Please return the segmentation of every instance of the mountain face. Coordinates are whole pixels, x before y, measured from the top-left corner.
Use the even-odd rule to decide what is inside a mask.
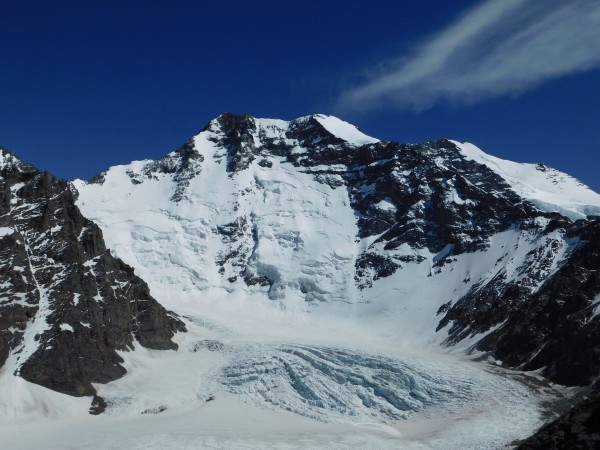
[[[512,366],[530,370],[543,368],[544,376],[559,383],[586,385],[598,375],[599,361],[595,353],[600,341],[596,311],[600,287],[597,271],[600,222],[587,215],[600,211],[600,197],[570,177],[540,164],[516,164],[488,156],[471,145],[445,140],[413,145],[377,141],[337,118],[318,115],[287,122],[226,114],[216,119],[180,149],[157,161],[140,161],[112,168],[91,182],[75,181],[80,209],[102,227],[111,248],[150,282],[152,290],[163,301],[175,298],[183,302],[219,291],[261,294],[285,307],[317,311],[326,303],[383,304],[397,312],[390,327],[403,327],[407,332],[394,335],[404,340],[413,329],[431,329],[428,339],[450,345],[463,342]],[[387,279],[396,289],[374,300],[375,286]]]
[[[477,344],[476,349],[492,353],[508,365],[525,371],[541,369],[543,374],[552,381],[568,385],[588,385],[598,378],[600,367],[598,352],[600,345],[600,334],[598,314],[600,295],[600,220],[588,222],[578,222],[565,228],[566,239],[576,242],[566,261],[559,261],[559,268],[533,291],[522,282],[507,281],[502,274],[485,285],[476,285],[453,305],[445,305],[441,311],[444,316],[437,329],[450,325],[448,343],[456,343],[466,336],[477,334],[496,328]],[[530,275],[538,276],[551,255],[560,244],[556,241],[546,240],[546,246],[535,250],[531,256],[541,262],[542,267],[530,266]]]
[[[239,314],[265,321],[253,302],[238,299],[263,299],[293,318],[302,312],[324,320],[349,320],[356,331],[368,325],[368,333],[398,347],[447,347],[496,361],[506,366],[528,371],[539,370],[549,380],[568,385],[589,386],[600,374],[600,325],[598,315],[600,308],[600,196],[576,180],[542,164],[518,164],[492,157],[473,146],[445,139],[414,145],[378,141],[337,118],[320,115],[305,117],[290,122],[226,114],[210,122],[205,129],[179,149],[156,161],[138,161],[112,168],[89,182],[74,181],[80,209],[103,229],[109,246],[145,279],[158,299],[172,308],[200,308],[231,311],[230,302]],[[306,402],[327,402],[314,392],[331,381],[309,382],[312,373],[325,370],[328,350],[278,350],[282,356],[271,361],[253,360],[225,370],[226,384],[235,379],[232,393],[258,392],[272,404],[288,404],[298,394],[297,406],[285,407],[317,418],[322,409],[306,406]],[[305,372],[306,385],[300,390],[291,374],[292,394],[275,394],[279,388],[260,388],[267,382],[255,367],[270,367],[267,372],[289,371],[295,362],[284,355],[301,355],[314,366]],[[385,408],[396,411],[393,396]],[[326,395],[346,389],[338,385]],[[379,402],[362,398],[365,405]]]
[[[94,395],[96,391],[91,383],[106,383],[124,375],[123,359],[116,350],[131,350],[135,340],[149,349],[176,349],[177,345],[171,340],[175,332],[183,330],[183,323],[172,316],[152,298],[146,283],[136,276],[132,268],[112,255],[106,248],[100,228],[80,214],[68,184],[19,160],[7,150],[0,149],[0,364],[3,370],[50,389],[75,396]]]
[[[520,164],[495,158],[468,144],[445,140],[410,145],[376,140],[336,117],[317,115],[286,121],[225,114],[210,122],[198,135],[160,160],[145,160],[114,167],[88,181],[76,180],[69,184],[42,173],[3,150],[2,173],[0,347],[0,376],[8,371],[37,384],[71,395],[99,395],[96,405],[112,414],[153,414],[190,404],[230,405],[231,394],[251,405],[288,412],[325,422],[382,423],[421,414],[438,424],[451,417],[450,426],[422,436],[434,448],[499,448],[528,435],[541,423],[530,391],[497,366],[527,371],[565,385],[590,387],[600,372],[600,274],[600,196],[576,180],[542,164]],[[593,398],[556,422],[559,429],[595,415]],[[542,431],[538,439],[522,445],[551,442],[555,433]],[[464,354],[494,364],[477,367],[461,359]],[[158,354],[137,350],[137,343],[148,349],[180,350]],[[353,443],[379,448],[381,441]],[[403,448],[411,442],[403,440],[390,445]],[[497,422],[490,432],[488,413]],[[415,427],[429,430],[430,422]]]

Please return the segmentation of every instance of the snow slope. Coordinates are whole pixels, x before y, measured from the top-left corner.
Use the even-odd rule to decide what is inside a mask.
[[[573,219],[585,219],[588,215],[600,216],[600,194],[593,191],[576,179],[566,174],[541,164],[518,163],[494,157],[485,153],[472,144],[452,141],[466,157],[485,165],[505,179],[516,193],[530,201],[543,211],[557,212]]]
[[[168,308],[187,318],[189,332],[178,354],[158,357],[151,352],[124,355],[130,373],[121,380],[98,388],[109,404],[107,415],[132,417],[127,424],[114,425],[122,442],[134,442],[126,430],[155,420],[138,416],[145,411],[160,413],[166,426],[181,429],[190,445],[306,446],[397,448],[498,448],[530,433],[541,421],[538,393],[487,368],[465,360],[462,355],[484,336],[476,333],[450,349],[439,346],[448,338],[448,327],[436,332],[440,309],[482,286],[502,280],[505,285],[515,284],[532,293],[559,268],[580,243],[560,229],[543,233],[550,220],[540,215],[523,228],[516,225],[490,235],[476,249],[456,255],[452,243],[436,251],[418,241],[391,246],[381,233],[360,234],[359,220],[369,213],[390,221],[400,210],[388,194],[377,197],[372,211],[357,213],[355,191],[370,196],[380,188],[374,183],[347,188],[343,175],[354,168],[344,162],[318,164],[319,154],[336,155],[341,148],[320,131],[314,134],[315,121],[334,137],[347,143],[357,157],[378,142],[336,118],[318,115],[289,122],[271,119],[248,119],[249,126],[239,133],[227,131],[215,120],[181,150],[169,154],[161,161],[138,161],[108,169],[96,182],[73,181],[81,211],[101,226],[108,246],[150,284],[152,294]],[[584,189],[581,204],[567,196],[573,179],[549,179],[534,166],[516,165],[489,157],[467,144],[457,144],[464,158],[487,165],[522,196],[543,207],[541,200],[556,202],[555,210],[579,216],[596,197]],[[398,269],[382,276],[371,272],[372,283],[357,287],[357,263],[367,253],[375,260],[386,257],[398,263]],[[446,188],[443,201],[454,208],[476,208],[478,200],[465,197],[466,188],[458,184]],[[431,148],[434,170],[461,165],[445,148]],[[162,431],[139,441],[139,446],[159,447],[174,436]],[[243,420],[237,425],[224,417],[233,406],[251,414],[256,423]],[[420,201],[408,221],[420,231],[427,223],[418,217],[428,202]],[[414,174],[394,168],[391,179],[403,187]],[[301,161],[316,157],[318,162],[308,166],[290,161],[284,150]],[[204,424],[215,433],[186,428],[188,422]],[[387,158],[369,165],[369,170],[391,163]],[[263,431],[276,416],[274,435]],[[434,187],[420,187],[422,195],[432,195]],[[445,187],[459,178],[439,179]]]
[[[490,238],[482,251],[452,256],[452,245],[436,253],[419,245],[404,244],[391,250],[379,235],[358,238],[357,213],[341,176],[349,168],[340,164],[307,168],[290,163],[284,156],[266,152],[265,138],[283,142],[292,153],[304,155],[311,150],[299,141],[287,137],[286,132],[309,120],[303,117],[291,122],[269,119],[251,119],[256,126],[249,141],[260,155],[241,170],[228,171],[232,157],[222,141],[224,132],[216,121],[191,141],[195,157],[190,163],[192,170],[182,184],[180,172],[159,171],[153,161],[138,161],[110,168],[99,183],[73,182],[79,194],[78,205],[83,213],[101,226],[108,248],[130,265],[149,283],[152,293],[168,308],[180,311],[186,309],[217,315],[218,321],[233,315],[275,324],[285,322],[322,322],[351,324],[356,329],[392,338],[409,347],[417,341],[424,345],[437,345],[445,339],[445,333],[435,333],[438,309],[444,304],[455,301],[477,284],[489,282],[500,274],[507,282],[522,282],[532,290],[561,266],[560,262],[577,246],[559,231],[542,239],[536,230],[508,230]],[[391,276],[380,278],[371,289],[358,289],[355,281],[357,260],[367,252],[400,260],[402,268]],[[356,144],[363,138],[348,131],[352,126],[332,117],[317,115],[315,120]],[[183,156],[174,151],[160,163],[174,169],[182,166]],[[396,206],[382,199],[376,206],[384,214],[396,214]],[[548,254],[548,260],[535,262],[534,252]],[[466,204],[455,190],[450,203]],[[467,145],[460,148],[471,158],[475,151]],[[529,270],[537,265],[537,279],[529,278]],[[548,221],[541,218],[537,226],[541,230]]]
[[[346,282],[353,277],[355,251],[353,242],[357,232],[354,216],[346,189],[332,189],[278,158],[269,159],[273,167],[263,167],[256,162],[246,170],[231,176],[225,169],[226,153],[211,141],[211,132],[203,132],[193,140],[203,158],[199,175],[189,180],[185,199],[179,202],[170,201],[178,185],[170,174],[157,174],[141,183],[132,185],[131,174],[140,172],[148,162],[142,161],[109,169],[104,175],[104,184],[89,184],[78,180],[73,183],[80,193],[79,204],[81,210],[99,223],[111,249],[130,264],[149,282],[154,293],[164,299],[169,308],[196,299],[199,291],[214,289],[226,292],[264,292],[272,299],[288,297],[286,304],[292,308],[297,290],[306,291],[296,303],[302,308],[305,300],[335,299],[352,302],[355,289]],[[242,263],[247,266],[246,277],[267,276],[275,282],[268,288],[257,284],[253,287],[247,286],[239,272]],[[272,123],[260,123],[266,130],[272,127]]]
[[[313,116],[324,128],[337,137],[342,139],[351,144],[360,145],[371,144],[379,142],[378,139],[368,136],[358,130],[355,126],[337,118],[337,117],[318,114]]]

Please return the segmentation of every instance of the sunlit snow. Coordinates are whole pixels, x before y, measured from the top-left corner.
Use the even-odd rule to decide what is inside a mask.
[[[465,156],[487,166],[507,181],[514,191],[521,196],[530,201],[541,210],[560,213],[575,219],[585,218],[589,215],[600,215],[600,195],[593,191],[576,179],[566,174],[541,164],[518,163],[498,158],[485,153],[472,144],[451,141],[457,145]]]
[[[403,244],[389,251],[376,235],[358,239],[357,218],[346,187],[319,182],[314,174],[270,154],[268,166],[255,159],[243,171],[227,172],[228,153],[215,143],[217,131],[211,127],[194,138],[194,148],[202,155],[184,189],[171,172],[144,172],[152,161],[140,161],[108,169],[101,184],[75,181],[80,211],[101,226],[107,246],[149,284],[153,297],[185,319],[189,332],[176,335],[180,350],[161,352],[140,348],[122,353],[128,373],[123,379],[95,387],[109,406],[101,417],[86,417],[90,400],[68,398],[17,379],[5,368],[0,373],[0,414],[8,420],[3,442],[18,444],[21,448],[68,447],[72,439],[78,446],[110,448],[183,448],[187,447],[238,448],[499,448],[527,435],[542,422],[541,395],[501,370],[467,360],[463,354],[474,343],[470,339],[451,349],[441,347],[448,330],[435,331],[440,306],[461,299],[472,287],[501,276],[535,292],[542,278],[558,270],[561,260],[579,244],[557,231],[541,238],[534,231],[512,228],[490,237],[487,249],[451,256],[451,246],[436,253]],[[582,214],[585,207],[571,199],[561,183],[574,184],[573,179],[546,180],[547,173],[530,166],[509,167],[461,143],[463,154],[489,165],[527,198],[556,204],[574,214]],[[402,261],[400,269],[363,290],[357,288],[355,263],[366,249]],[[319,115],[314,118],[329,132],[355,146],[379,142],[337,118]],[[255,144],[265,137],[284,141],[290,122],[257,118]],[[395,206],[385,199],[375,205],[382,214],[395,212]],[[23,433],[31,420],[39,420],[40,435]],[[528,279],[524,268],[534,266],[540,278]],[[296,142],[286,142],[295,154],[307,152]],[[451,191],[446,201],[462,204],[458,192]],[[534,259],[535,252],[549,253],[545,265]],[[583,201],[595,206],[595,197],[587,193]],[[346,170],[341,164],[330,171]],[[184,194],[173,202],[175,192]]]
[[[339,119],[337,117],[324,115],[314,115],[315,119],[329,131],[334,135],[346,141],[351,144],[362,145],[376,143],[380,141],[359,131],[357,127]]]

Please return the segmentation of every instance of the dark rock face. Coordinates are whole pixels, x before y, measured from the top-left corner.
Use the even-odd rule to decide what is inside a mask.
[[[594,381],[600,372],[600,317],[594,314],[597,298],[600,294],[600,220],[587,222],[582,221],[570,226],[566,231],[567,235],[581,240],[579,246],[555,274],[542,282],[541,286],[531,294],[524,282],[503,284],[501,280],[495,280],[484,286],[475,286],[469,294],[462,298],[446,312],[440,324],[440,328],[452,322],[450,343],[459,341],[469,335],[489,330],[493,325],[504,324],[488,335],[475,346],[478,350],[490,352],[508,365],[525,370],[535,370],[543,368],[543,374],[552,381],[568,385],[587,385]],[[537,255],[542,263],[547,254]]]
[[[169,313],[151,297],[146,283],[135,276],[133,269],[111,255],[105,247],[100,229],[80,214],[68,184],[21,162],[5,149],[0,149],[0,365],[10,364],[9,370],[27,380],[60,392],[78,396],[95,394],[94,382],[105,383],[121,377],[126,371],[121,365],[123,361],[115,350],[132,350],[135,338],[142,346],[155,349],[176,349],[177,345],[171,340],[175,332],[184,330],[183,323]]]
[[[542,428],[535,434],[519,444],[518,450],[592,450],[600,448],[600,392],[596,392],[557,419]]]
[[[194,148],[193,141],[188,141],[176,151],[172,152],[161,159],[147,164],[141,173],[128,172],[132,184],[141,184],[146,179],[152,178],[157,179],[162,174],[174,174],[174,180],[178,185],[171,199],[172,201],[177,202],[185,198],[185,191],[189,184],[189,180],[201,172],[200,164],[204,158]],[[89,182],[101,184],[104,182],[104,175],[100,173]]]

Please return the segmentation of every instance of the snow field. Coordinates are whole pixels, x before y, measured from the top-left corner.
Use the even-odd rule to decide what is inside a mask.
[[[450,349],[442,349],[448,330],[435,331],[440,307],[499,277],[508,282],[518,282],[534,292],[545,277],[559,269],[561,260],[579,244],[556,231],[542,238],[535,230],[510,229],[491,237],[486,250],[451,257],[449,247],[436,254],[404,245],[389,251],[375,238],[357,239],[356,218],[345,186],[334,188],[317,181],[314,176],[276,156],[269,156],[270,168],[261,166],[258,158],[246,169],[232,174],[226,171],[228,152],[214,143],[217,132],[210,128],[194,138],[194,146],[203,157],[198,174],[190,179],[180,202],[170,200],[180,187],[172,175],[165,173],[144,174],[147,160],[108,169],[103,186],[74,181],[83,214],[100,224],[108,247],[149,283],[153,297],[188,320],[190,333],[178,335],[179,352],[154,352],[142,349],[125,354],[128,376],[97,389],[110,405],[102,422],[84,422],[92,435],[110,424],[123,442],[150,448],[172,445],[254,448],[341,447],[390,448],[498,448],[531,433],[541,421],[537,395],[518,382],[466,360],[463,355],[483,335],[473,336]],[[490,157],[469,144],[458,144],[465,156],[487,165],[504,178],[521,195],[542,207],[579,217],[600,204],[596,194],[562,174],[540,170],[532,165],[517,165]],[[358,290],[354,279],[356,259],[365,249],[392,257],[402,265],[392,276],[376,280],[371,288]],[[357,145],[377,142],[339,119],[315,115],[316,120],[340,138]],[[260,144],[260,134],[283,141],[289,122],[257,118],[256,145]],[[384,199],[376,207],[393,212],[393,205]],[[583,193],[574,200],[569,193],[573,185]],[[462,202],[457,193],[451,193],[447,201]],[[538,276],[528,276],[525,269],[533,266]],[[406,256],[425,258],[420,262],[407,262]],[[297,154],[306,150],[288,141]]]
[[[541,210],[560,213],[575,220],[584,219],[589,215],[600,215],[600,195],[592,190],[576,179],[564,173],[540,164],[519,163],[501,159],[487,154],[472,144],[450,141],[459,147],[464,156],[487,166],[507,181],[514,191],[522,197],[530,201]]]

